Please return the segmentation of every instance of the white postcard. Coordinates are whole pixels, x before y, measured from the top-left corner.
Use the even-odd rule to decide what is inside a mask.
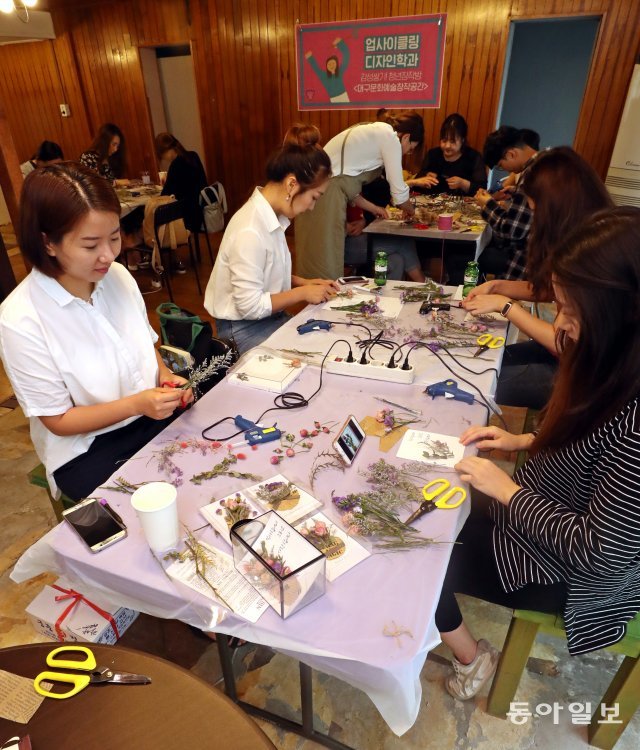
[[[290,482],[287,478],[280,474],[278,474],[270,478],[244,490],[242,492],[266,510],[274,510],[291,525],[322,506],[321,502],[304,490]]]
[[[296,525],[295,528],[312,544],[327,557],[326,570],[326,579],[331,582],[366,558],[370,556],[370,552],[353,538],[333,523],[323,513],[317,513]]]
[[[251,519],[263,514],[264,510],[256,503],[253,503],[243,492],[235,492],[219,500],[215,500],[200,508],[200,512],[211,526],[230,544],[230,528],[235,522],[246,518]]]
[[[402,308],[403,304],[400,297],[385,297],[378,295],[369,295],[356,293],[350,298],[344,297],[334,298],[325,304],[322,309],[332,310],[334,312],[346,312],[335,308],[356,305],[362,302],[373,304],[375,302],[380,310],[380,314],[384,317],[393,319],[397,318]]]
[[[306,366],[304,362],[298,361],[298,366],[294,367],[291,359],[282,358],[262,351],[258,351],[243,362],[227,377],[225,381],[241,386],[250,387],[277,393],[282,393],[286,391],[293,381],[297,379]]]
[[[192,559],[188,559],[183,562],[177,560],[169,566],[166,571],[169,576],[179,581],[210,599],[230,608],[236,614],[251,622],[256,622],[266,609],[268,604],[234,567],[233,557],[201,541],[201,546],[210,554],[211,564],[207,566],[206,582],[197,574],[195,563]]]
[[[464,446],[460,444],[457,437],[410,429],[404,434],[396,457],[410,460],[452,467],[464,457]]]

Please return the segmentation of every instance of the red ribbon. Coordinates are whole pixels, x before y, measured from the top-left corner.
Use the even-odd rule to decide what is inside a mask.
[[[61,627],[62,623],[70,613],[80,602],[84,602],[110,623],[117,640],[120,636],[116,623],[111,614],[94,604],[80,593],[72,589],[65,589],[54,584],[51,587],[57,590],[63,592],[64,596],[55,596],[55,602],[63,601],[71,597],[73,600],[56,621],[55,626],[56,633],[60,641],[65,641],[65,635]]]

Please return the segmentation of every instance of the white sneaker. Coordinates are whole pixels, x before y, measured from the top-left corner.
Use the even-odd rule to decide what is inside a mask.
[[[162,287],[162,283],[160,278],[155,277],[153,278],[152,278],[150,283],[152,288],[156,289],[160,289]]]
[[[448,692],[455,698],[461,700],[467,700],[475,696],[494,675],[501,653],[482,638],[478,643],[476,658],[468,665],[461,664],[454,656],[452,663],[455,672],[445,680],[445,686]]]

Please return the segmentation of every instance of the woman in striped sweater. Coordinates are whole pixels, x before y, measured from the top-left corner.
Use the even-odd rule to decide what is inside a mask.
[[[537,434],[512,435],[496,427],[471,427],[460,437],[463,445],[475,444],[479,450],[529,450],[531,458],[512,478],[487,459],[467,456],[455,466],[462,480],[492,498],[489,518],[474,507],[453,551],[435,618],[443,641],[454,651],[454,673],[445,684],[450,693],[461,700],[473,697],[494,674],[499,653],[484,640],[476,641],[462,620],[454,593],[465,593],[508,607],[563,613],[570,654],[579,654],[614,644],[624,637],[626,623],[640,611],[640,363],[640,209],[609,208],[594,215],[564,241],[551,258],[552,285],[559,312],[555,324],[560,355],[559,374]]]

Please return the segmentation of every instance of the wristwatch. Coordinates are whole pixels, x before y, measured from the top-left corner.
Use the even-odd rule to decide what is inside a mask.
[[[513,305],[513,301],[509,300],[504,306],[500,312],[501,316],[505,318],[507,318],[509,312]]]

